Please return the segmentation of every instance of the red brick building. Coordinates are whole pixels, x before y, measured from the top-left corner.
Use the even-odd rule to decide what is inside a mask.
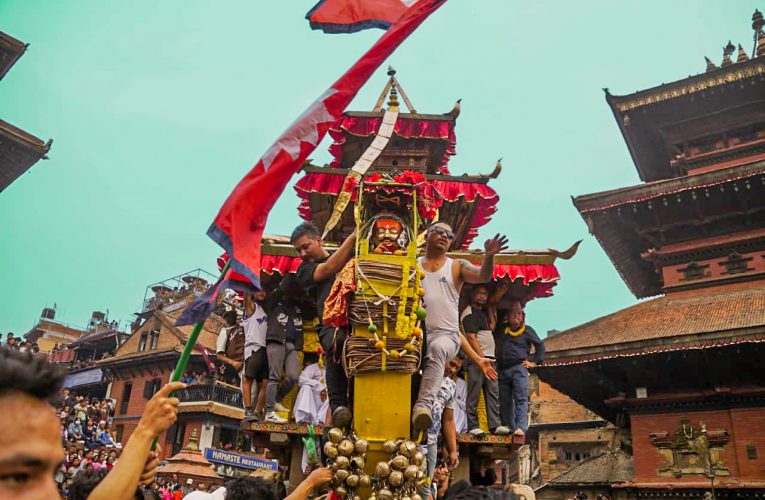
[[[194,287],[177,288],[155,285],[156,300],[146,301],[130,336],[117,350],[114,356],[97,363],[111,383],[109,396],[116,400],[114,424],[118,439],[124,443],[136,427],[148,401],[161,386],[168,382],[193,326],[176,327],[175,321],[185,307],[196,296]],[[214,447],[220,442],[236,445],[239,439],[239,422],[244,414],[240,388],[217,382],[205,383],[193,384],[177,393],[181,401],[178,421],[160,439],[166,457],[174,455],[188,444],[192,432],[196,431],[200,448]],[[206,322],[193,351],[187,370],[192,373],[209,373],[209,363],[215,359],[216,339],[224,322],[216,315],[212,315]],[[195,271],[178,277],[198,277],[199,272]]]
[[[538,373],[542,380],[630,433],[634,464],[633,480],[613,487],[614,494],[621,498],[758,498],[765,496],[765,226],[765,36],[762,13],[752,16],[757,46],[751,55],[729,43],[720,66],[708,61],[706,73],[624,96],[605,94],[644,184],[576,197],[574,204],[636,298],[656,297],[546,339],[547,357]]]

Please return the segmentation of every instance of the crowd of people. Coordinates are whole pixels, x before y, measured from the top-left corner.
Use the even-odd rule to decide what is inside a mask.
[[[39,345],[35,342],[27,341],[20,337],[15,336],[14,332],[7,332],[4,347],[10,349],[17,350],[21,352],[29,352],[36,355],[40,353]],[[2,345],[2,334],[0,334],[0,345]]]
[[[524,435],[528,426],[528,371],[542,361],[545,346],[531,327],[526,324],[522,302],[513,302],[509,310],[498,312],[497,305],[507,289],[500,285],[489,301],[487,284],[493,279],[495,255],[507,248],[507,239],[499,234],[485,242],[483,263],[478,267],[463,259],[453,259],[446,255],[456,237],[447,223],[436,222],[427,229],[424,255],[417,260],[422,274],[421,285],[424,290],[426,349],[418,393],[412,408],[412,429],[427,433],[428,478],[433,478],[441,449],[450,468],[456,467],[459,459],[456,438],[455,410],[461,406],[457,401],[457,385],[454,379],[464,362],[467,373],[466,409],[469,431],[473,434],[482,433],[475,410],[482,392],[486,402],[488,425],[493,433]],[[302,262],[296,273],[300,287],[309,291],[317,306],[320,318],[337,275],[354,254],[356,236],[352,233],[332,255],[324,247],[318,227],[310,223],[303,223],[294,230],[290,240]],[[319,332],[321,346],[325,354],[328,392],[332,424],[344,428],[351,420],[349,383],[342,365],[343,346],[347,337],[345,329],[321,325]],[[465,284],[473,285],[470,306],[460,314],[459,297]],[[439,437],[443,439],[445,445],[439,449]]]
[[[412,428],[427,434],[423,452],[427,452],[429,477],[433,478],[440,459],[451,469],[459,463],[456,433],[482,434],[476,409],[483,393],[489,430],[496,434],[524,435],[528,426],[528,371],[542,361],[544,345],[532,328],[526,324],[523,304],[518,301],[498,312],[498,305],[508,288],[502,281],[492,292],[486,284],[493,279],[494,255],[506,248],[507,239],[499,235],[486,241],[484,261],[479,268],[464,260],[447,257],[455,235],[447,224],[435,223],[427,230],[425,255],[418,260],[423,276],[420,284],[424,289],[426,345],[418,394],[413,404]],[[285,277],[276,290],[245,296],[244,304],[225,302],[220,312],[226,324],[220,333],[217,344],[217,357],[227,371],[241,376],[246,419],[280,423],[287,423],[282,399],[296,383],[301,388],[292,413],[297,422],[348,427],[352,418],[349,383],[342,363],[343,347],[348,333],[346,329],[319,324],[322,360],[306,354],[302,373],[298,373],[298,353],[303,349],[302,308],[306,299],[315,306],[320,319],[336,276],[352,257],[355,246],[355,235],[351,235],[331,254],[325,249],[318,228],[310,223],[303,223],[292,232],[291,242],[302,261],[296,274]],[[470,285],[470,304],[465,308],[459,308],[459,297],[464,285]],[[257,388],[257,397],[252,398],[253,388]]]
[[[176,421],[180,400],[170,394],[187,386],[181,382],[169,382],[151,397],[132,435],[122,447],[103,445],[85,437],[85,433],[62,431],[61,415],[65,408],[74,408],[75,424],[81,413],[86,417],[105,418],[109,425],[109,401],[88,401],[61,389],[65,374],[61,368],[27,352],[0,346],[0,403],[6,420],[15,424],[0,427],[0,498],[33,499],[65,498],[69,500],[194,499],[242,500],[255,498],[267,500],[277,500],[274,483],[255,477],[238,478],[211,492],[211,487],[200,485],[192,492],[175,478],[166,482],[157,481],[156,476],[162,454],[161,446],[152,447],[156,439]],[[315,469],[285,500],[306,500],[313,490],[328,484],[332,477],[332,470],[323,467]]]
[[[501,284],[492,291],[484,284],[492,279],[495,255],[505,248],[507,240],[499,235],[486,241],[484,261],[480,267],[446,256],[454,237],[450,226],[437,222],[427,230],[425,255],[419,259],[427,315],[425,319],[426,343],[418,393],[413,401],[412,430],[426,434],[422,442],[434,499],[448,485],[450,472],[460,463],[456,437],[460,433],[482,434],[476,409],[483,393],[489,430],[493,433],[523,435],[527,428],[529,370],[541,362],[545,346],[525,320],[522,302],[514,302],[509,309],[497,312],[497,304],[506,290]],[[214,380],[241,385],[246,419],[286,424],[282,399],[296,384],[300,387],[292,412],[296,422],[348,428],[351,423],[351,392],[341,358],[348,331],[319,324],[320,357],[304,353],[302,373],[298,370],[303,341],[302,316],[305,299],[311,299],[320,318],[334,279],[352,256],[356,237],[351,234],[332,255],[324,248],[318,229],[308,222],[296,227],[290,239],[302,261],[297,273],[284,278],[276,290],[245,295],[244,303],[224,302],[220,312],[226,324],[219,334],[215,352],[219,365],[214,374],[186,372],[181,382],[168,384],[170,390]],[[126,462],[124,457],[135,439],[145,466],[157,458],[135,433],[124,447],[112,431],[113,402],[109,399],[93,400],[64,391],[57,411],[59,442],[65,446],[63,460],[54,473],[57,488],[71,498],[81,476],[81,482],[103,484],[117,466]],[[158,481],[145,477],[146,490],[163,499],[195,494],[215,495],[217,492],[191,491],[184,484]],[[165,400],[163,423],[174,419],[178,398],[168,398],[169,390],[163,389],[154,396]],[[34,346],[24,345],[11,334],[3,352],[31,356]],[[471,285],[469,306],[459,309],[460,292],[465,284]],[[54,395],[34,396],[46,402]],[[314,477],[307,484],[322,483]]]

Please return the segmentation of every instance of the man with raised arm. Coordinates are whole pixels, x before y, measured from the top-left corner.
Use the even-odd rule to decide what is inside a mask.
[[[427,336],[427,353],[419,393],[412,412],[412,423],[415,430],[426,430],[432,423],[432,408],[436,394],[443,380],[446,363],[457,355],[461,348],[468,358],[478,366],[486,377],[493,380],[497,379],[497,373],[492,364],[492,360],[478,356],[465,337],[460,334],[458,304],[460,292],[464,283],[485,283],[493,279],[494,255],[507,248],[507,238],[498,234],[484,243],[485,256],[480,268],[463,259],[451,259],[446,255],[454,239],[452,228],[444,222],[436,222],[427,229],[425,256],[417,260],[424,273],[421,283],[425,291],[424,302],[427,313],[425,320]]]
[[[297,273],[298,282],[314,297],[319,318],[323,316],[324,306],[337,274],[354,255],[356,238],[355,232],[351,234],[334,253],[330,254],[324,247],[320,232],[314,224],[305,222],[295,228],[289,239],[302,261]],[[342,352],[347,333],[345,329],[321,325],[319,329],[319,339],[326,358],[326,380],[330,405],[332,412],[332,426],[345,427],[350,423],[352,416],[348,401],[348,380],[342,365]]]

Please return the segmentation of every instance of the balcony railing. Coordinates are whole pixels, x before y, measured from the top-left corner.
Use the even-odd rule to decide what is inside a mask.
[[[183,402],[195,402],[212,401],[238,408],[243,408],[243,404],[241,391],[237,388],[223,384],[217,383],[199,384],[189,386],[176,392],[176,396]]]

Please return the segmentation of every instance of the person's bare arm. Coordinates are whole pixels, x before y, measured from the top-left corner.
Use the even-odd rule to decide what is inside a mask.
[[[315,282],[320,282],[338,273],[352,257],[355,249],[356,236],[355,232],[350,234],[337,250],[324,262],[318,265],[314,271],[313,278]]]
[[[172,392],[187,386],[180,382],[172,382],[167,384],[158,391],[147,404],[143,414],[135,430],[131,435],[114,467],[88,497],[88,500],[131,500],[140,481],[153,476],[153,469],[147,470],[155,459],[150,456],[151,448],[153,441],[176,421],[179,402],[178,398],[168,396]]]
[[[472,332],[466,332],[465,336],[468,342],[472,348],[476,353],[478,357],[483,358],[484,356],[478,342],[476,333]]]
[[[477,354],[463,334],[460,334],[461,349],[471,361],[481,368],[485,376],[491,380],[497,380],[497,373],[493,366],[493,360],[481,357]]]
[[[506,236],[497,234],[492,238],[486,241],[484,245],[485,253],[484,259],[480,268],[463,259],[458,260],[460,268],[460,274],[463,282],[475,284],[489,282],[493,278],[494,264],[494,256],[501,251],[508,248],[508,240]]]
[[[306,500],[313,489],[328,483],[332,480],[333,474],[331,469],[327,467],[321,467],[313,470],[308,477],[301,482],[291,494],[287,496],[284,500]]]
[[[219,353],[216,356],[217,359],[233,367],[237,373],[239,372],[243,366],[244,363],[241,361],[236,361],[228,357],[225,354]]]
[[[443,409],[442,422],[442,430],[445,440],[445,445],[449,455],[449,467],[453,470],[459,465],[456,426],[454,421],[453,410],[454,409],[448,408]]]

